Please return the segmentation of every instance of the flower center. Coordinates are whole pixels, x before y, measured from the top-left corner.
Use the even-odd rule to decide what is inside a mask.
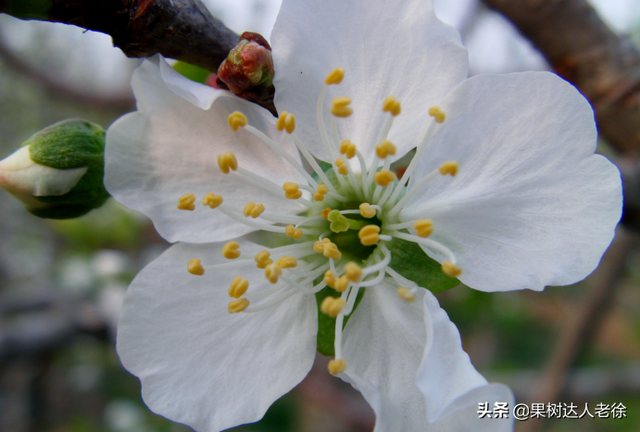
[[[343,372],[347,364],[342,357],[342,332],[345,321],[355,308],[361,289],[375,289],[383,280],[398,287],[398,296],[411,303],[419,287],[390,266],[392,258],[391,247],[394,239],[414,242],[443,257],[442,271],[453,278],[461,274],[454,253],[444,245],[428,238],[436,228],[430,219],[404,219],[400,209],[436,176],[455,176],[459,167],[456,161],[443,161],[439,168],[407,185],[438,124],[445,122],[446,114],[438,107],[431,107],[428,114],[433,118],[425,135],[416,148],[416,153],[400,180],[391,168],[392,157],[396,155],[397,147],[387,139],[395,118],[401,114],[401,103],[391,95],[382,102],[382,110],[387,114],[376,143],[374,160],[367,161],[354,143],[339,136],[336,121],[352,116],[351,99],[347,96],[337,96],[331,100],[329,130],[325,127],[325,99],[329,87],[340,84],[344,76],[344,69],[335,69],[326,78],[318,99],[316,113],[319,136],[333,164],[324,170],[295,132],[296,119],[294,114],[282,112],[276,122],[276,128],[283,133],[290,134],[300,153],[313,169],[313,174],[308,173],[300,163],[264,133],[249,124],[247,117],[240,112],[233,112],[228,119],[229,127],[236,132],[242,128],[260,139],[284,159],[304,177],[306,184],[287,182],[280,185],[244,169],[230,150],[218,156],[218,165],[223,174],[240,176],[260,189],[285,196],[306,206],[307,210],[301,214],[293,215],[274,212],[268,204],[249,202],[241,209],[225,203],[223,197],[210,191],[202,200],[202,205],[220,211],[230,218],[253,228],[289,237],[287,245],[262,251],[253,257],[241,257],[240,243],[231,240],[222,248],[222,254],[229,262],[206,267],[196,258],[188,262],[188,272],[199,277],[212,270],[246,266],[249,259],[260,269],[264,269],[264,276],[271,284],[269,288],[250,291],[251,282],[239,275],[229,285],[229,296],[235,299],[227,305],[230,313],[263,311],[280,303],[288,297],[297,293],[315,294],[328,287],[331,293],[320,300],[320,312],[335,319],[334,358],[328,367],[333,375]],[[179,198],[177,209],[191,211],[195,209],[195,194],[187,194]]]

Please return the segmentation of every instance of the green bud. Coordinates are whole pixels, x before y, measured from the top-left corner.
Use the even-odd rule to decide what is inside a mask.
[[[15,152],[0,162],[0,186],[25,204],[28,211],[41,218],[58,219],[69,219],[79,217],[100,206],[106,201],[109,195],[103,185],[105,132],[100,126],[80,119],[70,119],[52,125],[33,135]]]

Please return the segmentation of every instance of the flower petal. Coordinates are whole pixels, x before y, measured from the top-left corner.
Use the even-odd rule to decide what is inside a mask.
[[[240,274],[250,281],[249,291],[258,290],[268,283],[262,270],[257,269],[253,260],[248,260],[245,267],[207,272],[201,277],[190,275],[185,268],[188,260],[198,256],[205,266],[223,262],[220,243],[196,245],[178,243],[140,272],[127,291],[118,328],[117,350],[123,365],[141,379],[143,399],[154,412],[204,432],[220,431],[236,425],[259,420],[273,401],[287,392],[303,379],[312,366],[315,355],[317,324],[316,304],[313,295],[293,295],[274,308],[262,312],[231,314],[227,312],[228,295],[227,290],[234,277]],[[238,238],[243,253],[255,254],[262,248]]]
[[[389,139],[398,146],[397,158],[417,145],[420,129],[426,117],[425,107],[435,104],[455,86],[467,77],[468,61],[466,50],[461,44],[458,31],[437,19],[429,0],[406,0],[390,5],[384,2],[330,0],[318,2],[301,2],[293,0],[284,0],[271,36],[275,69],[275,103],[279,111],[293,112],[298,118],[297,129],[303,141],[323,160],[330,159],[319,139],[316,116],[316,103],[326,75],[335,68],[343,67],[346,71],[343,83],[338,86],[330,86],[327,99],[345,94],[352,98],[353,115],[347,119],[337,119],[341,139],[350,139],[358,146],[368,160],[373,158],[375,146],[386,117],[381,109],[384,98],[392,94],[402,102],[402,113],[396,119]],[[328,127],[328,112],[325,108],[325,121]]]
[[[466,353],[462,351],[459,334],[431,293],[424,289],[418,291],[415,302],[408,303],[400,299],[394,287],[383,285],[367,290],[360,304],[345,328],[343,354],[348,366],[342,377],[360,391],[376,413],[376,432],[404,432],[438,430],[438,426],[454,411],[466,408],[469,404],[467,394],[475,389],[486,387],[486,380],[474,370]],[[478,421],[477,414],[474,419],[466,419],[465,430],[475,430]],[[479,399],[475,399],[475,410]]]
[[[108,129],[105,157],[105,184],[109,192],[121,203],[150,217],[161,235],[169,241],[185,241],[196,243],[225,240],[252,231],[247,226],[233,221],[218,211],[199,207],[194,211],[181,211],[176,208],[179,198],[188,193],[195,193],[198,204],[209,191],[223,196],[225,204],[243,208],[248,201],[263,203],[268,211],[275,210],[286,213],[298,213],[304,208],[281,193],[270,192],[258,187],[236,172],[224,175],[218,167],[216,156],[230,150],[236,155],[240,167],[279,185],[287,181],[302,182],[304,178],[263,142],[244,129],[234,132],[228,127],[227,118],[232,111],[243,111],[251,124],[281,144],[283,149],[299,160],[293,144],[285,134],[276,130],[271,114],[256,105],[238,98],[225,91],[215,89],[209,110],[202,110],[177,94],[188,95],[189,84],[183,83],[184,79],[173,76],[168,83],[161,77],[172,74],[164,69],[161,75],[158,65],[146,60],[135,72],[132,83],[138,102],[138,111],[120,118]],[[177,91],[178,82],[182,89]]]
[[[463,271],[459,279],[470,287],[484,291],[500,291],[527,288],[541,291],[545,285],[567,285],[585,278],[596,266],[613,237],[615,227],[620,217],[622,200],[620,177],[617,168],[600,155],[594,155],[597,136],[591,107],[576,89],[555,75],[544,72],[528,72],[508,75],[481,75],[471,78],[451,92],[440,105],[448,117],[434,136],[414,175],[417,180],[448,160],[457,160],[460,168],[456,177],[440,176],[428,184],[401,212],[401,219],[428,218],[434,220],[434,231],[431,238],[447,246],[454,252]],[[425,247],[425,252],[441,263],[445,258]]]

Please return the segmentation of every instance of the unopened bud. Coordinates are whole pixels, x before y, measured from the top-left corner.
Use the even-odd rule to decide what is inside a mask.
[[[103,184],[105,132],[100,126],[80,119],[70,119],[52,125],[35,134],[25,142],[21,148],[0,162],[0,186],[24,203],[28,211],[41,218],[60,219],[69,219],[81,216],[102,205],[109,196]]]
[[[245,32],[241,35],[239,42],[230,52],[219,68],[216,83],[218,88],[228,89],[238,96],[260,104],[272,102],[274,92],[273,80],[274,74],[274,66],[269,43],[259,33]]]

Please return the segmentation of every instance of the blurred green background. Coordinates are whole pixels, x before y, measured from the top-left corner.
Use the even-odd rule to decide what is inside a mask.
[[[122,368],[113,348],[118,312],[126,287],[135,274],[168,246],[146,218],[111,201],[102,208],[74,221],[45,221],[32,216],[3,190],[0,194],[0,432],[51,431],[155,432],[191,430],[152,414],[141,401],[139,381]],[[138,61],[124,58],[118,50],[110,47],[109,38],[61,25],[22,22],[0,14],[0,159],[6,157],[33,133],[57,121],[78,116],[106,127],[122,114],[136,109],[127,82]],[[482,293],[460,286],[437,297],[462,334],[463,344],[476,367],[490,380],[511,385],[519,402],[528,402],[551,360],[565,349],[562,338],[608,270],[572,287],[549,287],[543,292]],[[603,314],[602,321],[593,316],[594,328],[568,375],[568,387],[559,400],[534,402],[573,402],[581,413],[586,402],[594,415],[597,403],[624,403],[627,418],[550,420],[540,431],[640,431],[640,249],[631,245],[614,280],[617,288],[610,304],[594,311]],[[326,372],[326,360],[320,356],[308,378],[274,405],[261,422],[236,429],[259,432],[372,431],[374,414],[358,393]],[[459,28],[470,51],[472,74],[546,68],[543,59],[504,19],[472,0],[436,3],[441,16]],[[256,30],[267,34],[274,15],[278,1],[246,1],[244,10],[220,1],[208,5],[237,31]],[[599,2],[601,14],[616,31],[624,32],[637,42],[640,36],[640,9],[632,2]],[[630,244],[636,241],[632,235],[622,233]],[[601,143],[601,152],[607,153],[606,143]]]

